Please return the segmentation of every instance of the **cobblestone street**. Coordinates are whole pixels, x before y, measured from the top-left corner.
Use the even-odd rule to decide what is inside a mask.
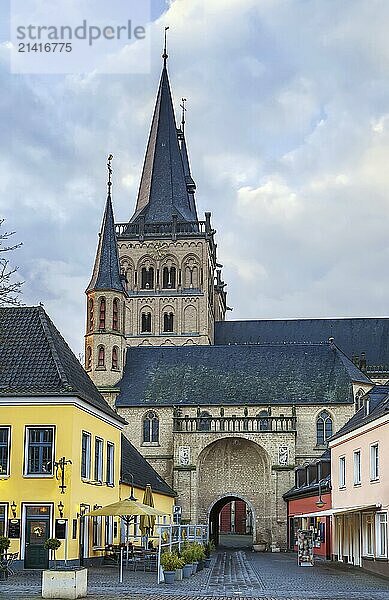
[[[389,600],[389,581],[366,573],[357,568],[345,567],[322,561],[317,562],[314,568],[297,568],[295,556],[290,554],[254,554],[247,551],[227,551],[218,553],[214,558],[211,568],[203,571],[188,579],[170,586],[163,584],[157,585],[155,573],[125,572],[123,584],[118,584],[118,571],[110,569],[89,569],[89,599],[110,600],[116,598],[139,600],[155,600],[159,597],[186,600],[221,598],[228,600],[232,598],[274,600]],[[40,596],[41,573],[32,571],[18,573],[6,582],[0,583],[0,599],[32,600]]]

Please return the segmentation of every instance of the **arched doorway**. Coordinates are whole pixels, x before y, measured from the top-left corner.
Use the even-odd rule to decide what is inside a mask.
[[[216,501],[209,511],[209,525],[210,537],[216,546],[220,546],[232,548],[252,547],[254,537],[255,515],[253,507],[246,501],[242,498],[237,496],[226,496]]]
[[[271,530],[272,498],[271,492],[270,461],[267,452],[257,443],[243,437],[230,436],[218,439],[206,446],[200,454],[197,464],[197,519],[201,522],[210,524],[212,537],[216,544],[220,542],[220,525],[225,528],[223,535],[227,536],[236,535],[249,535],[248,540],[238,539],[234,541],[250,545],[260,539],[270,543],[272,534]],[[222,541],[226,542],[225,536]]]

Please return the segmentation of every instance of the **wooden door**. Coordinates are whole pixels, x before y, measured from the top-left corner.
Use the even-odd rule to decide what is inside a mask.
[[[50,506],[28,506],[26,509],[25,536],[25,554],[24,567],[27,569],[47,569],[49,565],[49,551],[44,546],[45,541],[49,538],[50,532]]]

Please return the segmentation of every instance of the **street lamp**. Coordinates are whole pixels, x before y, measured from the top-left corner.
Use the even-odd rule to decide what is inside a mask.
[[[322,479],[318,481],[318,488],[319,498],[316,502],[316,504],[317,508],[322,509],[325,504],[326,504],[321,497],[322,493],[321,483],[326,480]]]

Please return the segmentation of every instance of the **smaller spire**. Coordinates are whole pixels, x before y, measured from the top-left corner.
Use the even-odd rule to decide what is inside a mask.
[[[167,61],[168,57],[167,48],[167,31],[169,30],[169,26],[167,26],[166,28],[165,26],[164,39],[164,50],[162,56],[162,57],[164,61],[164,67],[166,68]]]
[[[184,135],[185,127],[185,114],[187,110],[186,107],[185,102],[186,104],[187,100],[186,98],[182,98],[182,103],[180,106],[182,110],[182,115],[181,126],[182,132]]]
[[[112,170],[111,161],[113,160],[113,156],[111,153],[108,157],[107,167],[108,173],[108,180],[107,185],[108,197],[111,198],[112,177]]]

